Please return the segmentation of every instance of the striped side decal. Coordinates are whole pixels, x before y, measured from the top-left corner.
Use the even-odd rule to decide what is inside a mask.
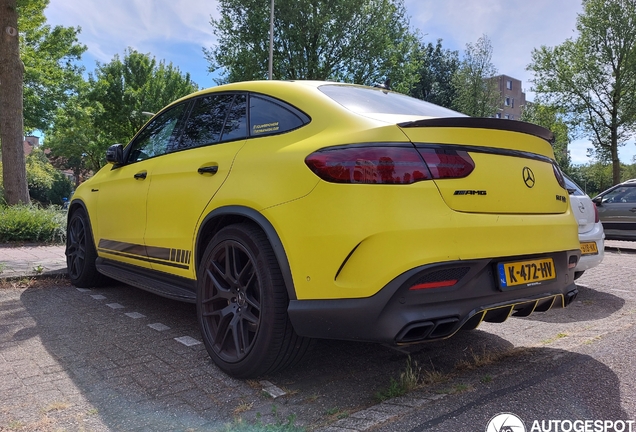
[[[191,251],[186,250],[142,245],[116,241],[113,240],[101,239],[98,246],[98,251],[101,252],[129,258],[151,263],[158,264],[184,269],[190,269]]]

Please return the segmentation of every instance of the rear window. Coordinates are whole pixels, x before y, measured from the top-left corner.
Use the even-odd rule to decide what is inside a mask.
[[[411,115],[427,117],[465,117],[465,115],[455,111],[418,99],[412,97],[378,88],[344,85],[330,85],[320,85],[319,90],[346,108],[358,114],[384,114]]]
[[[578,196],[582,196],[586,195],[584,191],[571,179],[568,177],[564,175],[564,177],[566,185],[566,189],[567,189],[569,194],[571,195]]]

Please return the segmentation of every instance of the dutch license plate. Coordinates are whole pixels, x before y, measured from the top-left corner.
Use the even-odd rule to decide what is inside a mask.
[[[598,254],[598,250],[596,242],[584,242],[580,243],[581,254],[584,255],[594,254]]]
[[[500,283],[502,289],[515,286],[524,285],[532,285],[539,284],[544,281],[551,280],[556,278],[556,272],[552,258],[539,259],[524,261],[505,263],[498,264]]]

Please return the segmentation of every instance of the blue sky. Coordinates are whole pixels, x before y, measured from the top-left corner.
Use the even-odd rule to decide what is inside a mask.
[[[71,0],[51,0],[45,13],[50,25],[81,26],[80,41],[88,47],[83,61],[90,72],[97,62],[109,62],[115,54],[123,55],[128,46],[178,66],[182,72],[188,72],[200,87],[214,86],[213,77],[207,72],[208,66],[201,48],[214,46],[215,40],[209,21],[211,16],[218,17],[217,0]],[[528,100],[533,100],[531,74],[525,70],[531,59],[532,49],[543,45],[554,46],[575,35],[576,17],[582,10],[581,0],[488,0],[404,0],[413,28],[419,29],[425,42],[434,42],[441,37],[443,48],[463,51],[467,42],[473,43],[485,33],[493,44],[493,61],[499,72],[522,80]],[[588,163],[586,152],[591,145],[585,140],[577,140],[569,146],[573,163]],[[636,145],[631,142],[620,150],[621,161],[630,163],[636,154]]]

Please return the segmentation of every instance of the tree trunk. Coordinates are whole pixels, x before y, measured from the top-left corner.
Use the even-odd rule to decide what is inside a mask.
[[[612,165],[613,181],[613,185],[621,183],[621,166],[619,157],[618,152],[618,132],[616,127],[613,127],[610,132],[611,138],[611,151]]]
[[[24,66],[21,60],[19,51],[18,18],[16,0],[0,0],[0,140],[2,152],[3,178],[5,198],[8,205],[30,202],[26,177],[26,169],[23,142],[23,84]]]

